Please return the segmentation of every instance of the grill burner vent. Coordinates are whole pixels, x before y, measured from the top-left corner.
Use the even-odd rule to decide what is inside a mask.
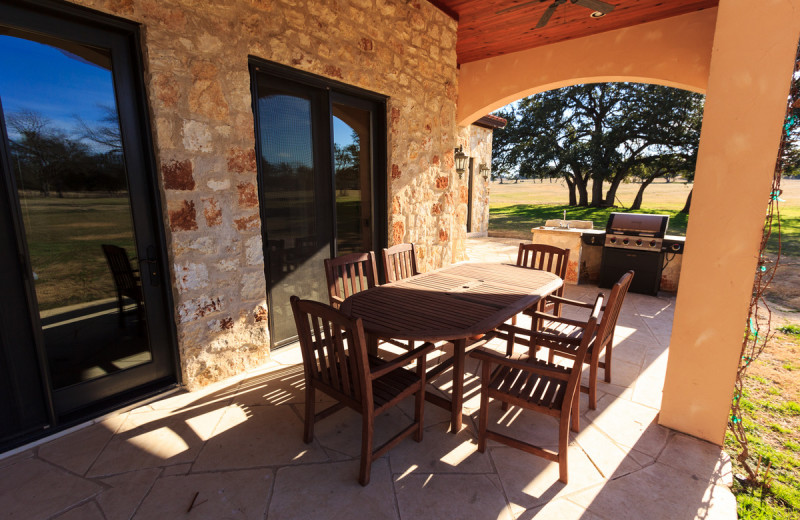
[[[660,252],[663,244],[663,240],[669,221],[669,215],[658,215],[623,213],[610,213],[606,229],[605,247]]]

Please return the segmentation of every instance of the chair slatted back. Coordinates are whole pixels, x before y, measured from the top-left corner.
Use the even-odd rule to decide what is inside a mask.
[[[598,319],[604,300],[602,292],[597,297],[592,309],[590,317],[584,329],[581,342],[575,354],[575,360],[569,372],[570,374],[566,391],[566,398],[571,401],[580,384],[582,368],[586,358],[588,350],[592,343],[595,333],[599,331]],[[571,404],[565,401],[563,413],[569,413]]]
[[[134,290],[138,293],[138,284],[128,256],[125,249],[116,245],[103,244],[101,247],[107,260],[110,269],[118,292],[127,296],[131,295]]]
[[[415,247],[412,242],[411,244],[399,244],[382,250],[382,258],[387,282],[392,282],[420,274],[417,268]]]
[[[526,244],[520,243],[518,253],[517,266],[520,266],[545,271],[555,274],[564,280],[566,276],[570,250],[542,244]]]
[[[621,309],[624,300],[633,279],[634,271],[627,271],[613,286],[605,309],[597,329],[597,333],[598,345],[605,345],[611,341]]]
[[[354,253],[324,260],[324,262],[331,306],[338,307],[347,297],[377,285],[375,254],[371,251],[366,253]]]
[[[360,318],[351,320],[328,305],[308,300],[301,300],[294,295],[290,300],[298,333],[306,379],[319,388],[323,388],[332,395],[353,406],[363,405],[365,397],[371,401],[371,381],[368,376],[369,369],[365,338]]]

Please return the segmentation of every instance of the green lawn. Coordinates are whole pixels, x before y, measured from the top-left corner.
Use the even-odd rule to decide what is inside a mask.
[[[610,213],[623,211],[619,208],[601,208],[579,207],[550,204],[518,204],[512,205],[490,204],[490,231],[524,235],[529,239],[532,227],[543,225],[547,219],[561,219],[566,209],[567,220],[592,220],[595,228],[604,229]],[[679,235],[685,235],[688,215],[678,213],[679,209],[647,208],[635,213],[666,214],[670,216],[668,234]]]
[[[558,183],[525,181],[517,184],[492,184],[490,190],[490,212],[489,233],[498,236],[508,236],[531,239],[531,227],[543,225],[547,219],[561,219],[565,210],[568,220],[592,220],[595,228],[604,229],[610,212],[624,212],[633,200],[639,185],[635,183],[621,185],[618,193],[619,205],[614,208],[597,208],[569,206],[565,204],[567,197],[566,187]],[[685,235],[690,215],[680,214],[691,187],[688,183],[652,183],[645,192],[643,208],[639,213],[666,214],[670,216],[668,234]],[[784,191],[780,208],[780,221],[782,237],[782,255],[800,256],[800,180],[784,180],[782,184]],[[771,241],[768,251],[773,254],[777,251],[777,233]],[[767,204],[765,200],[764,208],[766,215]]]
[[[130,256],[135,256],[131,219],[128,199],[124,197],[70,198],[44,197],[26,194],[21,203],[28,248],[30,253],[32,269],[38,278],[35,284],[40,311],[115,296],[113,281],[101,248],[101,244],[113,244],[126,248]],[[139,267],[134,263],[134,269]]]

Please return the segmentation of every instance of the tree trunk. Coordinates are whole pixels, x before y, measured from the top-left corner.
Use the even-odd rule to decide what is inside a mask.
[[[624,176],[617,175],[611,182],[605,198],[604,204],[609,207],[613,207],[616,197],[616,193],[620,184],[624,177]]]
[[[644,180],[641,184],[636,196],[629,210],[637,210],[641,209],[641,205],[643,200],[643,193],[647,186],[653,182],[656,178],[649,178]]]
[[[688,214],[690,209],[691,202],[693,190],[693,188],[692,187],[688,196],[684,207],[679,213],[684,214]]]
[[[577,206],[589,206],[588,192],[587,187],[585,183],[577,184],[578,198],[579,198]]]
[[[574,182],[568,177],[570,176],[565,176],[565,180],[567,184],[568,190],[568,206],[576,206],[577,204],[576,190],[576,186]]]
[[[598,207],[602,206],[603,198],[603,175],[592,175],[592,186],[591,207]]]

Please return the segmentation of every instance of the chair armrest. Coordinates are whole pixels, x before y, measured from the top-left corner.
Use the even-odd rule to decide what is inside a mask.
[[[537,311],[532,314],[533,319],[540,319],[563,324],[568,325],[584,328],[587,326],[588,322],[586,321],[579,320],[555,316],[553,315]]]
[[[594,307],[594,303],[588,302],[584,302],[576,300],[569,299],[561,296],[555,295],[550,295],[545,298],[547,301],[551,301],[555,303],[559,303],[564,305],[568,305],[586,308],[591,309]],[[601,311],[605,309],[606,305],[605,304],[601,307]]]
[[[528,361],[509,358],[498,353],[481,348],[474,351],[469,355],[472,357],[490,364],[494,364],[511,368],[522,370],[529,373],[533,373],[564,380],[568,380],[569,374],[566,370],[553,366],[542,365],[541,363],[533,364]]]
[[[342,304],[344,301],[344,299],[340,297],[336,296],[330,296],[330,301],[331,307],[332,307],[338,310],[340,309]]]
[[[435,347],[434,343],[426,342],[420,346],[370,371],[370,377],[374,380],[392,371],[409,364],[413,361],[430,353]]]

